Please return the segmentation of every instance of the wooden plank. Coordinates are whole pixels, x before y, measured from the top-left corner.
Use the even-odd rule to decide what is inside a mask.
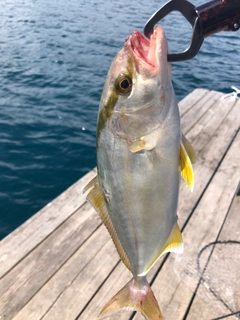
[[[121,262],[117,266],[103,285],[90,302],[86,309],[85,308],[76,320],[98,319],[97,318],[101,310],[108,301],[132,278],[132,275]],[[108,320],[129,319],[133,312],[130,311],[125,310],[122,312],[111,315],[111,316]]]
[[[12,320],[39,319],[69,319],[67,320],[75,319],[88,302],[105,279],[115,266],[115,260],[118,260],[117,252],[104,226],[102,224],[82,246],[45,285],[17,315]],[[91,284],[89,280],[91,278]]]
[[[216,102],[207,111],[196,123],[194,127],[189,131],[187,131],[188,135],[188,139],[190,139],[195,148],[200,149],[204,151],[204,147],[208,144],[208,141],[211,137],[218,129],[221,123],[232,109],[235,103],[236,102],[228,101],[226,104],[226,101],[222,99],[222,95],[216,95],[214,99],[218,98]],[[186,127],[183,127],[184,132],[185,131]]]
[[[240,120],[240,115],[238,111],[240,106],[240,100],[238,103],[234,103],[229,100],[224,102],[220,98],[211,109],[209,109],[201,119],[187,134],[188,139],[190,140],[197,154],[197,163],[193,166],[195,178],[195,184],[194,191],[191,195],[187,194],[182,194],[183,190],[188,190],[185,183],[181,183],[180,190],[180,198],[185,197],[190,200],[184,202],[184,207],[183,209],[181,200],[178,207],[179,217],[179,224],[183,226],[187,218],[187,214],[191,211],[203,191],[206,184],[209,180],[214,172],[221,158],[228,147],[233,137],[239,128]]]
[[[116,263],[119,259],[115,248],[104,226],[102,226],[101,235],[94,240],[89,248],[92,251],[101,236],[103,240],[103,247],[96,252],[90,264],[85,267],[83,271],[79,273],[72,283],[61,295],[48,312],[42,319],[44,320],[57,319],[64,319],[75,320],[80,313],[85,308],[96,292],[115,267]],[[82,259],[81,254],[78,259]],[[87,251],[86,254],[90,254]],[[91,283],[88,281],[91,280]]]
[[[23,224],[0,242],[0,279],[24,257],[30,252],[69,217],[74,212],[85,202],[85,195],[82,194],[82,190],[86,183],[92,179],[96,174],[95,169],[83,177],[54,200],[47,205],[30,219]]]
[[[181,116],[185,115],[187,112],[197,104],[199,103],[201,99],[203,99],[204,96],[209,94],[210,91],[206,89],[198,88],[194,90],[189,94],[185,97],[178,103]]]
[[[239,219],[240,215],[240,196],[235,196],[233,203],[231,207],[226,221],[220,234],[219,238],[220,242],[222,240],[234,239],[240,241]]]
[[[240,315],[240,271],[239,267],[240,247],[239,217],[240,209],[240,196],[235,197],[219,237],[215,244],[210,247],[213,251],[209,262],[203,277],[202,282],[197,291],[197,293],[190,310],[187,319],[191,320],[199,318],[200,312],[203,319],[212,319],[221,317],[238,312],[238,314],[232,316],[232,319],[239,319]]]
[[[210,91],[203,96],[196,105],[192,108],[186,113],[184,115],[181,120],[182,127],[184,132],[188,132],[199,120],[216,102],[223,95],[219,92],[213,91]]]
[[[92,207],[88,203],[78,210],[53,233],[33,251],[20,263],[14,268],[4,277],[0,281],[0,316],[4,319],[12,319],[23,307],[39,290],[61,267],[91,235],[98,227],[100,223],[100,220],[95,213]]]
[[[181,226],[185,222],[189,214],[201,195],[206,185],[217,166],[220,160],[221,156],[227,148],[238,127],[236,123],[236,114],[239,110],[239,106],[234,106],[230,102],[226,104],[226,112],[217,112],[219,103],[216,104],[215,109],[216,110],[215,114],[219,116],[219,120],[213,120],[213,128],[209,126],[207,130],[202,133],[205,138],[205,143],[201,137],[201,131],[198,132],[198,138],[203,142],[196,145],[196,152],[199,153],[202,147],[207,144],[216,145],[221,137],[211,133],[213,133],[217,130],[222,133],[228,134],[226,140],[221,144],[221,148],[215,148],[213,152],[207,154],[206,156],[203,154],[205,161],[210,160],[214,156],[219,159],[218,162],[215,162],[215,166],[209,168],[205,166],[199,165],[194,171],[197,175],[197,184],[193,194],[190,194],[188,189],[183,186],[180,196],[179,207],[181,208],[180,212],[181,218]],[[123,266],[119,265],[114,271],[106,282],[93,299],[86,310],[81,315],[80,319],[86,320],[91,318],[95,318],[103,306],[129,279],[129,273]],[[110,318],[114,320],[128,319],[132,312],[124,312]],[[151,280],[163,259],[160,260],[149,273],[149,279]],[[204,129],[204,122],[202,122],[202,132]],[[230,128],[232,129],[226,132],[226,128]],[[189,134],[191,137],[191,131],[195,129],[193,127]],[[207,114],[206,115],[207,122],[209,118]],[[204,176],[204,180],[200,178]],[[240,117],[238,117],[239,121]]]
[[[183,232],[183,236],[185,245],[185,251],[183,255],[171,255],[164,265],[160,273],[154,282],[153,286],[153,290],[161,306],[165,319],[183,319],[185,313],[197,284],[196,273],[197,275],[196,262],[197,256],[201,248],[216,239],[225,217],[232,199],[238,186],[240,177],[240,134],[239,132],[227,154],[203,196],[195,211]],[[141,319],[137,315],[134,319]],[[206,260],[201,263],[206,265]]]

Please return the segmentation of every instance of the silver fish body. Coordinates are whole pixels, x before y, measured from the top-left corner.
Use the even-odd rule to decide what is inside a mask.
[[[108,302],[101,312],[101,316],[112,313],[122,308],[137,310],[141,312],[147,320],[153,320],[162,319],[161,311],[146,278],[148,271],[164,252],[182,252],[183,246],[181,233],[177,224],[177,212],[180,172],[191,189],[193,188],[193,178],[191,162],[196,157],[190,144],[181,132],[179,111],[171,81],[170,72],[170,65],[167,61],[167,41],[162,27],[157,27],[148,42],[137,30],[126,40],[124,46],[113,61],[106,80],[101,99],[98,117],[97,134],[97,161],[98,175],[85,187],[84,192],[89,191],[87,199],[97,211],[108,230],[122,260],[133,275],[133,279]]]
[[[154,132],[157,141],[156,146],[151,150],[144,150],[133,153],[129,151],[129,147],[125,140],[114,134],[107,125],[101,132],[98,142],[97,160],[99,181],[106,200],[109,213],[121,243],[131,264],[134,275],[142,275],[147,273],[150,268],[160,255],[166,244],[177,222],[177,209],[179,186],[179,153],[181,132],[180,125],[179,111],[171,83],[169,83],[168,87],[164,89],[166,107],[168,111],[164,120]],[[160,96],[160,92],[155,93]]]

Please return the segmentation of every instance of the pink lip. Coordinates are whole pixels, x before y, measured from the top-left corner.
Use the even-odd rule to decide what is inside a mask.
[[[143,36],[139,31],[135,30],[129,38],[130,45],[133,53],[137,59],[139,59],[145,63],[153,67],[155,67],[154,63],[153,62],[149,60],[148,56],[150,48],[150,41]]]

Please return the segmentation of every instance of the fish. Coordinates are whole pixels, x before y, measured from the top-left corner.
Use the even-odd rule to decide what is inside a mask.
[[[99,318],[108,316],[122,309],[139,311],[147,320],[157,320],[162,319],[162,313],[152,290],[147,280],[147,275],[149,271],[156,262],[164,253],[170,252],[183,253],[183,241],[180,229],[177,222],[177,212],[180,176],[182,176],[192,192],[194,185],[194,177],[192,165],[196,160],[196,154],[190,143],[182,133],[178,106],[171,80],[171,66],[167,60],[168,48],[166,36],[162,27],[157,26],[149,39],[145,38],[139,31],[135,30],[125,41],[123,47],[116,56],[111,65],[106,79],[101,98],[98,115],[96,136],[97,164],[97,176],[92,179],[83,190],[89,203],[95,208],[107,229],[122,261],[134,277],[104,306],[100,313]]]

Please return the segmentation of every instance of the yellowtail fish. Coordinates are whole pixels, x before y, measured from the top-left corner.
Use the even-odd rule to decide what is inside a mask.
[[[194,180],[191,162],[195,161],[195,153],[187,139],[183,136],[181,131],[179,111],[171,81],[171,72],[167,57],[168,50],[166,37],[162,28],[157,26],[149,42],[139,31],[134,31],[126,40],[123,47],[113,61],[107,76],[101,99],[98,117],[97,132],[97,161],[98,175],[85,187],[84,192],[88,191],[87,199],[98,213],[110,234],[122,261],[133,275],[133,279],[110,300],[101,311],[100,316],[104,317],[122,308],[139,311],[148,320],[162,319],[162,315],[157,302],[146,278],[147,273],[163,253],[170,252],[183,252],[183,243],[181,233],[177,223],[177,212],[180,172],[192,191]]]

